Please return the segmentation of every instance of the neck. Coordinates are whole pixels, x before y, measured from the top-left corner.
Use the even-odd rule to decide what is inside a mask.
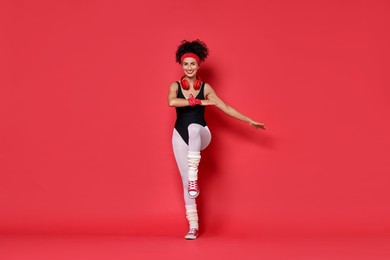
[[[194,82],[196,79],[197,78],[195,74],[194,76],[191,77],[185,76],[185,79],[190,82]]]

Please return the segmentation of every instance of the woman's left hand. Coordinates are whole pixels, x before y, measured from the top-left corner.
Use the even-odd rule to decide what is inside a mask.
[[[261,129],[266,130],[265,125],[262,123],[252,120],[250,120],[249,125],[250,125],[255,128],[257,129]]]

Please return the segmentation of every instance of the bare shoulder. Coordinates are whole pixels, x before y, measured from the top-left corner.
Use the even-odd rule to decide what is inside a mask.
[[[205,82],[204,89],[204,94],[206,98],[211,94],[213,94],[214,96],[215,92],[213,88],[212,88],[210,84],[206,83]]]
[[[171,91],[177,92],[178,90],[178,85],[176,81],[174,81],[170,84],[169,89]]]
[[[177,89],[178,87],[177,81],[173,81],[172,83],[171,81],[170,88],[170,89],[175,88]]]
[[[210,84],[205,82],[204,89],[205,96],[206,96],[214,91]]]

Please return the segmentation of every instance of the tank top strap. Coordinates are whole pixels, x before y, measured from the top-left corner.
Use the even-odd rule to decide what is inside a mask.
[[[205,82],[202,82],[202,84],[200,90],[200,95],[199,96],[201,99],[205,99],[204,94],[204,90]]]
[[[178,87],[178,92],[177,97],[180,98],[184,98],[184,94],[183,94],[181,89],[181,85],[179,81],[177,81]]]

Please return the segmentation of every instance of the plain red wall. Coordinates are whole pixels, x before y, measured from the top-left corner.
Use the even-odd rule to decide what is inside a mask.
[[[203,154],[200,171],[201,193],[198,203],[201,217],[201,229],[215,235],[256,235],[268,233],[390,233],[390,167],[389,36],[389,1],[204,1],[107,1],[1,1],[0,9],[0,233],[82,233],[183,234],[187,228],[180,179],[171,148],[171,136],[176,112],[167,105],[168,85],[182,75],[174,59],[175,50],[182,39],[200,39],[208,43],[211,53],[199,72],[202,78],[213,86],[222,99],[245,114],[266,124],[268,131],[256,131],[242,122],[229,118],[216,108],[207,108],[206,117],[213,136],[212,143]]]

